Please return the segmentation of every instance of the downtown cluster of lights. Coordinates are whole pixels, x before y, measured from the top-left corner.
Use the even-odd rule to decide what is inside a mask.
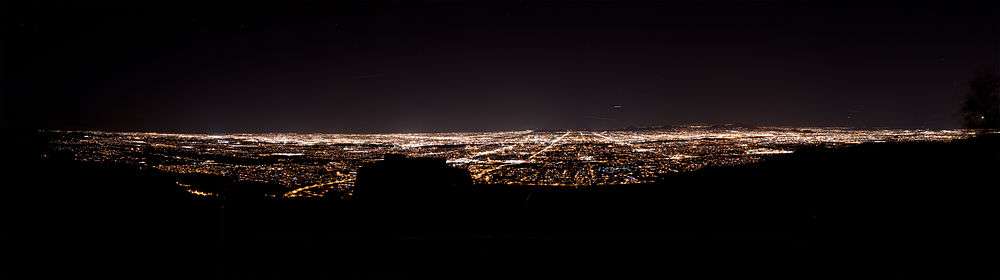
[[[133,165],[182,176],[223,176],[243,182],[256,182],[280,185],[286,189],[284,196],[290,198],[350,195],[359,167],[382,159],[386,153],[403,154],[407,156],[445,158],[450,165],[468,169],[477,184],[549,186],[587,186],[646,183],[666,174],[691,171],[707,166],[739,165],[754,162],[771,155],[792,153],[799,148],[818,145],[833,146],[877,142],[946,141],[970,137],[975,132],[959,130],[863,130],[840,128],[769,128],[686,127],[641,131],[572,131],[550,132],[523,131],[472,133],[322,134],[275,133],[255,134],[188,134],[43,131],[49,138],[51,151],[69,151],[77,161]],[[178,186],[196,195],[214,195],[191,183],[178,181]]]

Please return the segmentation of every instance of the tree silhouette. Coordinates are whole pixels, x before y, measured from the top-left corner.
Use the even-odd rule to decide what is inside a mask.
[[[975,76],[968,82],[969,90],[966,95],[961,108],[963,125],[967,128],[1000,128],[1000,72],[997,67],[984,67],[976,72]]]

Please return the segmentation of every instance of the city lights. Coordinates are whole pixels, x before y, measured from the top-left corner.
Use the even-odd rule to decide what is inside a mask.
[[[647,183],[665,174],[694,171],[703,167],[746,164],[771,156],[792,153],[797,149],[810,146],[836,146],[878,142],[947,141],[969,137],[975,132],[960,130],[863,130],[840,128],[781,128],[682,127],[666,129],[635,131],[526,131],[467,133],[332,134],[267,133],[261,134],[186,134],[43,131],[50,138],[50,151],[68,151],[78,161],[132,165],[178,175],[213,175],[230,177],[239,181],[277,184],[287,188],[285,198],[318,197],[332,192],[350,195],[359,167],[382,159],[385,154],[393,153],[416,157],[445,158],[450,165],[468,169],[478,184],[549,186],[587,186]],[[188,183],[177,182],[179,186],[198,196],[212,196]]]

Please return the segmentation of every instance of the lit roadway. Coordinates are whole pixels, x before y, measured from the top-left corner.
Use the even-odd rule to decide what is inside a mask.
[[[530,156],[526,161],[531,161],[539,154],[543,153],[563,140],[564,138],[572,133],[571,131],[567,131],[566,133],[561,135],[557,137],[553,140],[547,146],[535,153]],[[508,166],[516,164],[514,163],[506,163],[496,167],[482,171],[476,174],[476,178],[482,178],[492,172],[499,169]]]
[[[340,180],[315,184],[298,188],[288,192],[285,195],[285,197],[296,197],[300,192],[305,191],[311,189],[329,186],[334,186],[345,183],[349,181],[347,178]]]

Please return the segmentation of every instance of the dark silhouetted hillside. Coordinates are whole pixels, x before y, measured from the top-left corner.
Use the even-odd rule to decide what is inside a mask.
[[[812,148],[749,166],[705,169],[688,174],[664,177],[655,184],[571,189],[535,188],[523,186],[472,185],[466,171],[446,166],[442,160],[390,157],[360,171],[356,200],[275,200],[265,186],[233,196],[241,184],[215,178],[226,199],[196,199],[177,189],[177,177],[121,166],[101,166],[76,162],[63,153],[28,161],[18,174],[20,188],[30,190],[9,206],[16,215],[11,237],[23,262],[63,267],[67,270],[30,270],[38,276],[116,274],[122,276],[152,274],[182,277],[189,274],[238,278],[256,276],[349,278],[428,276],[519,278],[606,277],[624,277],[658,273],[662,275],[699,275],[711,278],[738,275],[835,279],[863,274],[883,278],[922,276],[993,276],[990,253],[999,248],[993,222],[999,213],[994,192],[1000,149],[997,136],[985,135],[974,139],[949,143],[913,143],[867,144],[842,148]],[[558,267],[575,267],[570,273]]]

